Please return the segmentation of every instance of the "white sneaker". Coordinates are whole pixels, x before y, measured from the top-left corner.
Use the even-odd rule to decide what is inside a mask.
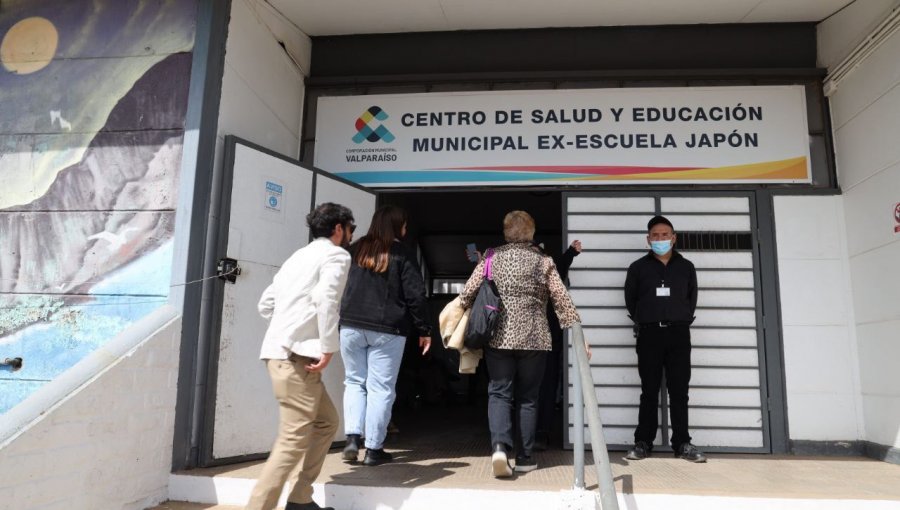
[[[513,474],[513,470],[509,462],[507,454],[501,447],[496,450],[491,457],[493,476],[499,478],[511,477]]]

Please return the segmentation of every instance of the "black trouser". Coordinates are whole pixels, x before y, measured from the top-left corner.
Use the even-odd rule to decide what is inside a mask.
[[[538,419],[537,431],[549,436],[553,429],[553,421],[556,416],[555,409],[558,393],[560,374],[562,366],[562,355],[563,335],[562,330],[551,325],[552,350],[548,352],[546,356],[545,371],[540,388]]]
[[[635,441],[643,441],[652,446],[658,427],[658,404],[661,381],[665,370],[669,399],[672,434],[671,444],[676,453],[682,444],[690,442],[691,438],[688,432],[688,393],[691,374],[691,347],[689,325],[672,325],[667,327],[651,326],[640,327],[637,342],[638,368],[641,379],[641,389],[639,423],[635,431]]]
[[[545,351],[496,349],[488,347],[483,351],[490,380],[488,390],[489,397],[488,414],[492,446],[501,443],[510,451],[514,445],[513,430],[513,405],[514,401],[518,416],[522,455],[530,456],[533,448],[537,418],[537,404],[541,382],[545,366]]]

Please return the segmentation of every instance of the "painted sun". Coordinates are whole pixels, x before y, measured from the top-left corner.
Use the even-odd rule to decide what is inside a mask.
[[[0,43],[0,62],[7,71],[17,74],[28,74],[36,72],[47,66],[55,56],[59,38],[57,29],[51,21],[42,17],[30,17],[22,20],[13,25],[7,32]]]

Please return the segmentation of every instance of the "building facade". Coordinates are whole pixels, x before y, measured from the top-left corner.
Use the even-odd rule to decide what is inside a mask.
[[[0,9],[0,173],[1,177],[0,358],[21,356],[25,366],[17,372],[0,372],[0,446],[11,458],[30,459],[32,471],[0,462],[10,487],[33,485],[58,451],[105,452],[97,458],[114,459],[124,452],[145,452],[133,472],[147,474],[122,504],[146,505],[163,497],[167,471],[253,457],[271,438],[264,434],[241,445],[240,415],[221,414],[255,398],[247,371],[256,323],[238,317],[253,299],[254,260],[233,254],[240,230],[233,224],[240,151],[310,174],[303,207],[327,196],[347,198],[365,211],[379,201],[414,205],[461,193],[473,200],[503,201],[503,193],[538,193],[548,241],[560,246],[577,237],[595,243],[573,268],[571,287],[596,355],[595,380],[609,444],[624,445],[631,433],[636,372],[616,295],[618,270],[640,248],[637,221],[659,212],[677,217],[706,283],[694,353],[697,441],[714,450],[768,453],[857,453],[897,462],[900,445],[900,381],[893,366],[899,357],[900,283],[892,266],[900,259],[900,150],[893,140],[900,131],[900,47],[896,1],[881,0],[777,12],[762,1],[741,24],[727,9],[684,20],[655,18],[585,27],[561,14],[547,22],[520,19],[515,26],[482,24],[461,16],[436,25],[424,10],[403,23],[386,16],[375,34],[326,13],[275,0],[51,2],[5,2]],[[581,94],[604,99],[614,90],[647,99],[697,90],[760,92],[780,88],[801,91],[808,174],[795,180],[605,182],[369,183],[343,168],[322,163],[335,137],[325,130],[328,104],[372,98],[403,103],[475,95],[490,102],[526,95],[538,103]],[[435,244],[421,243],[423,262],[438,279],[439,253],[454,240],[431,238]],[[234,285],[215,277],[219,260],[234,257],[245,270]],[[452,167],[445,153],[435,153],[431,169]],[[107,473],[99,467],[87,474],[66,473],[72,482]],[[99,426],[117,440],[87,436]],[[147,433],[154,438],[141,446],[128,438]],[[114,416],[117,407],[143,419]],[[49,444],[50,450],[34,453],[35,444]],[[142,399],[123,408],[136,392]]]

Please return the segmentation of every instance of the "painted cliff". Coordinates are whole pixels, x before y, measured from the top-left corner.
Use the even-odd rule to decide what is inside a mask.
[[[0,238],[0,358],[18,356],[26,360],[22,371],[0,373],[0,413],[4,411],[167,300],[171,275],[171,251],[183,133],[190,74],[196,4],[195,0],[112,0],[18,1],[0,3]]]

